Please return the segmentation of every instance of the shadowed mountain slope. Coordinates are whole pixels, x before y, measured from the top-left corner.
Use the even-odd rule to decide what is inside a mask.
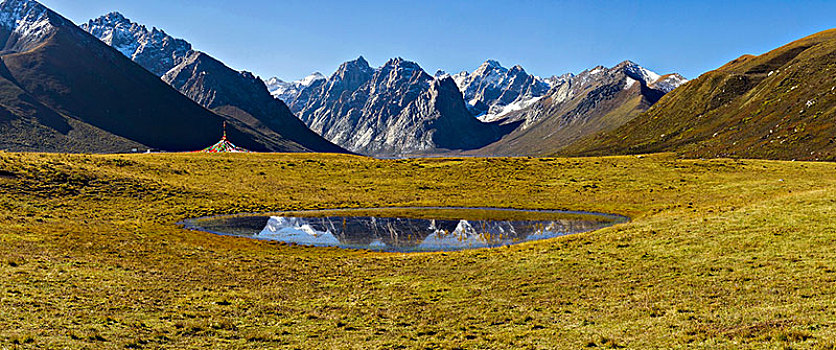
[[[85,23],[81,27],[129,57],[152,73],[159,74],[164,81],[197,103],[228,119],[232,123],[253,130],[261,142],[266,143],[271,151],[303,152],[307,151],[326,152],[345,152],[345,150],[327,141],[309,129],[306,125],[293,115],[285,103],[272,97],[263,81],[251,73],[244,71],[240,72],[232,69],[205,53],[191,50],[191,45],[186,41],[169,36],[157,28],[149,30],[144,26],[132,22],[120,14],[115,12]]]
[[[124,152],[136,148],[151,148],[172,151],[196,150],[211,144],[220,138],[223,118],[198,105],[116,51],[82,30],[69,21],[35,1],[27,0],[5,0],[0,3],[0,59],[2,63],[0,94],[5,116],[0,121],[4,149],[28,151],[95,152]],[[256,150],[267,150],[270,144],[258,139],[258,134],[249,128],[232,126],[229,136],[242,146]]]

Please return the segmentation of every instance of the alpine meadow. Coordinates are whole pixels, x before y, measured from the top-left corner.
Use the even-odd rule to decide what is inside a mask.
[[[836,4],[817,2],[579,2],[381,2],[218,2],[91,0],[0,0],[0,349],[836,349],[836,34],[831,17]],[[722,6],[737,16],[703,16]]]

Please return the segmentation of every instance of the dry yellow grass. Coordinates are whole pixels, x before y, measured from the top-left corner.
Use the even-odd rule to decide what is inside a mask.
[[[638,348],[738,349],[833,348],[836,340],[836,176],[836,164],[737,160],[678,160],[669,155],[573,159],[445,159],[379,160],[339,155],[49,155],[0,153],[0,344],[0,348],[461,348],[465,349]],[[389,254],[291,246],[180,230],[174,223],[182,219],[213,214],[298,209],[390,206],[472,206],[599,211],[632,216],[633,222],[595,232],[498,249],[429,254]]]

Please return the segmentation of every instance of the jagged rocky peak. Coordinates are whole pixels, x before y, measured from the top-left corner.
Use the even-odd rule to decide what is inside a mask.
[[[4,0],[0,2],[0,25],[8,29],[15,29],[23,25],[40,22],[47,18],[48,9],[36,1],[28,0]]]
[[[81,28],[118,50],[156,75],[161,76],[183,61],[192,49],[191,44],[184,40],[171,37],[162,30],[154,27],[150,31],[146,26],[133,22],[119,12],[112,12],[106,15],[89,21],[81,26]]]
[[[401,57],[395,57],[397,58],[392,58],[387,61],[384,65],[384,67],[390,66],[393,67],[400,67],[406,69],[423,70],[418,64],[412,61],[406,60]]]
[[[420,65],[412,61],[406,60],[400,57],[389,59],[378,71],[383,74],[377,74],[378,80],[379,82],[381,78],[391,81],[403,79],[419,79],[423,81],[433,79],[430,75],[426,73]]]
[[[490,70],[496,70],[503,71],[508,70],[502,66],[497,60],[489,59],[488,59],[475,71],[480,72],[484,72]]]
[[[375,72],[362,55],[356,59],[344,63],[327,79],[325,91],[347,90],[351,91],[356,89],[361,85],[369,80]],[[338,95],[333,96],[338,98]]]
[[[428,83],[432,78],[416,63],[399,57],[391,59],[384,64],[377,72],[374,79],[377,83],[384,83],[388,85],[397,84]]]
[[[490,59],[481,64],[473,73],[462,72],[452,77],[463,93],[471,113],[482,118],[492,119],[513,110],[517,110],[531,104],[549,92],[553,85],[550,79],[542,79],[536,76],[528,74],[522,66],[516,65],[509,69],[502,66],[498,61]]]
[[[290,105],[296,102],[303,90],[325,82],[327,78],[319,72],[315,72],[299,80],[290,82],[286,82],[276,77],[268,79],[265,83],[268,89],[272,95]]]
[[[649,85],[657,81],[661,76],[659,74],[645,68],[629,60],[627,60],[613,67],[614,70],[623,70],[630,78],[643,81],[648,85]]]
[[[672,74],[668,74],[663,76],[651,85],[652,88],[663,91],[666,93],[668,93],[690,81],[678,73],[674,73]]]
[[[688,80],[678,74],[661,75],[653,71],[643,67],[633,61],[627,60],[609,68],[603,66],[599,66],[585,71],[570,79],[572,84],[578,86],[584,86],[588,84],[595,84],[604,83],[610,81],[623,81],[624,89],[631,89],[638,82],[643,86],[666,93],[667,93],[687,82]]]
[[[338,68],[331,76],[328,80],[334,80],[336,77],[341,79],[354,76],[369,76],[374,74],[375,69],[372,68],[362,55],[357,58],[357,59],[343,63]]]
[[[32,0],[3,0],[0,4],[0,26],[11,32],[8,36],[3,38],[0,44],[4,51],[11,52],[18,52],[28,50],[39,44],[43,39],[47,37],[55,30],[56,26],[60,26],[73,25],[69,21],[49,10],[49,9],[37,2]]]
[[[571,73],[566,73],[559,76],[552,76],[546,79],[553,87],[566,82],[570,80],[575,77],[575,74]]]
[[[323,83],[303,89],[291,107],[312,129],[333,142],[353,151],[369,155],[388,156],[411,154],[429,154],[439,150],[460,147],[477,147],[498,139],[498,127],[479,122],[467,110],[458,87],[452,77],[443,73],[439,79],[431,76],[416,63],[399,57],[390,59],[378,68],[371,68],[366,60],[361,57],[345,63]]]
[[[335,74],[338,74],[342,72],[358,71],[368,71],[372,70],[367,60],[363,56],[359,56],[357,59],[345,62],[338,68]]]
[[[678,73],[662,75],[641,66],[633,61],[627,60],[615,66],[612,70],[617,71],[623,71],[630,78],[636,80],[645,82],[647,86],[667,93],[689,81]]]
[[[132,22],[119,12],[114,11],[100,17],[96,19],[92,19],[88,21],[87,25],[91,26],[95,26],[103,29],[117,27],[130,27],[137,24]]]
[[[608,68],[602,65],[599,65],[580,73],[579,76],[584,74],[591,75],[603,73],[603,72],[608,71]]]

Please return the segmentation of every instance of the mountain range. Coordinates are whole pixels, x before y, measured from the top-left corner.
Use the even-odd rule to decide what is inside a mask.
[[[284,100],[307,125],[327,139],[355,152],[379,156],[395,156],[437,154],[502,155],[538,155],[552,153],[583,137],[618,127],[653,105],[660,97],[688,81],[677,73],[662,76],[629,61],[610,69],[600,66],[576,75],[569,73],[544,79],[527,73],[519,64],[509,69],[494,60],[488,60],[471,73],[463,72],[452,75],[440,71],[431,77],[416,63],[397,58],[389,61],[381,67],[373,68],[362,57],[344,64],[329,78],[316,74],[295,82],[285,82],[277,78],[269,78],[274,96]],[[425,104],[432,86],[440,86],[433,93],[448,101],[447,108],[424,109],[406,108],[412,104]],[[444,123],[456,126],[449,132],[458,144],[445,139],[446,132],[435,127]],[[420,122],[425,116],[433,116],[432,123]]]
[[[468,109],[482,120],[490,121],[511,111],[526,107],[547,93],[560,78],[554,77],[548,80],[544,80],[539,77],[527,74],[522,66],[517,65],[509,69],[502,66],[497,60],[487,60],[472,73],[464,71],[452,76],[468,104]]]
[[[504,137],[500,141],[478,150],[473,154],[512,155],[549,155],[586,136],[614,129],[626,123],[651,107],[663,96],[688,81],[677,73],[661,76],[630,61],[625,61],[611,68],[599,66],[576,75],[567,75],[554,79],[553,87],[545,96],[531,100],[526,108],[514,109],[495,119],[503,125],[518,124],[514,131]]]
[[[570,73],[543,78],[527,73],[522,66],[504,67],[496,60],[487,60],[472,72],[428,74],[418,63],[395,57],[379,67],[371,67],[363,57],[346,62],[328,77],[317,72],[294,83],[272,78],[265,82],[250,72],[233,70],[208,54],[194,49],[188,41],[174,38],[157,28],[150,29],[114,12],[78,26],[34,0],[0,0],[0,150],[58,152],[128,152],[141,150],[190,151],[208,146],[220,138],[224,121],[229,124],[229,138],[238,145],[255,151],[292,152],[352,152],[381,157],[440,155],[566,155],[571,156],[674,152],[684,156],[820,160],[836,158],[836,67],[836,29],[815,34],[758,56],[743,56],[690,82],[679,74],[660,75],[628,60],[612,67],[598,66],[576,74]]]
[[[144,26],[133,22],[116,11],[80,25],[83,29],[119,51],[197,103],[226,118],[229,122],[248,127],[258,132],[259,136],[268,142],[274,151],[297,151],[344,152],[344,150],[312,132],[297,118],[290,111],[285,103],[272,97],[263,81],[250,72],[233,70],[204,52],[195,51],[187,41],[173,38],[157,28],[149,30]]]
[[[418,64],[399,58],[391,59],[379,68],[371,68],[365,58],[361,57],[341,65],[335,73],[325,80],[320,79],[298,91],[296,95],[290,98],[291,108],[311,129],[333,142],[355,152],[378,156],[396,156],[433,154],[454,150],[476,149],[498,140],[505,131],[499,125],[482,122],[473,117],[464,102],[463,97],[453,79],[449,77],[437,79],[426,73]]]
[[[33,0],[4,0],[1,4],[6,41],[2,57],[7,92],[3,105],[9,112],[2,125],[3,149],[20,150],[92,152],[121,152],[144,148],[172,151],[196,150],[218,139],[223,121],[230,123],[230,136],[240,145],[257,151],[336,152],[352,151],[374,156],[398,156],[463,153],[484,150],[525,124],[524,118],[510,119],[511,112],[526,110],[572,76],[543,79],[527,74],[519,65],[508,70],[494,61],[488,61],[471,74],[429,76],[418,64],[397,57],[374,69],[362,57],[344,64],[328,78],[316,74],[300,82],[286,83],[271,78],[269,86],[250,72],[233,70],[204,52],[196,51],[186,40],[173,38],[158,28],[149,29],[114,12],[77,26]]]

